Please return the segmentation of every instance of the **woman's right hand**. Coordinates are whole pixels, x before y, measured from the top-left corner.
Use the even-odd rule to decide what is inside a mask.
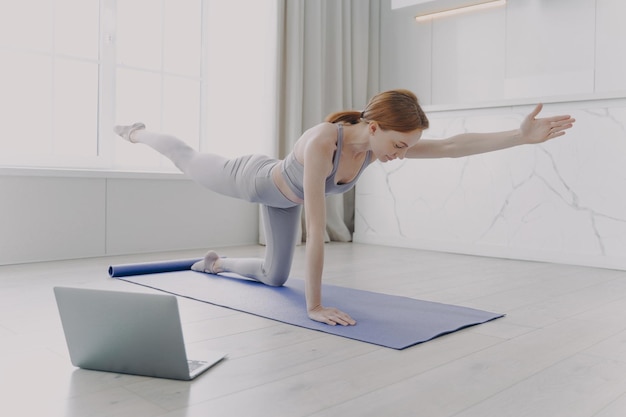
[[[351,325],[355,325],[356,321],[350,317],[347,313],[341,311],[335,308],[329,307],[318,306],[308,311],[309,318],[315,321],[321,322],[329,325],[334,326],[338,324],[345,326]]]

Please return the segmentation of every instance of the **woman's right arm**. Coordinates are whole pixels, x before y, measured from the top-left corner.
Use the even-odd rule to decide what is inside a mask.
[[[349,315],[335,308],[323,307],[321,291],[324,259],[324,239],[326,223],[325,188],[325,180],[332,167],[332,154],[334,150],[328,143],[316,138],[310,138],[304,150],[304,190],[306,233],[306,254],[305,291],[308,316],[313,320],[332,325],[352,325],[357,323]]]

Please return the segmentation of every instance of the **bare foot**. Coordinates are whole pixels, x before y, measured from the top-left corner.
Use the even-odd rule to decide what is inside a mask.
[[[141,129],[145,129],[145,123],[138,122],[131,125],[118,125],[114,126],[113,131],[119,136],[132,143],[135,143],[131,135],[136,131]]]
[[[214,250],[209,250],[205,255],[203,259],[197,262],[192,265],[191,269],[198,272],[203,272],[212,274],[216,274],[222,271],[217,264],[220,258],[218,254]]]

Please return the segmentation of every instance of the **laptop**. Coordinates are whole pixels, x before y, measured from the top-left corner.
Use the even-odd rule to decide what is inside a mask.
[[[175,296],[167,294],[153,294],[64,287],[55,287],[54,292],[72,364],[77,367],[86,369],[190,381],[223,359],[226,354],[218,352],[208,352],[206,357],[196,360],[188,360],[184,343],[177,301]]]

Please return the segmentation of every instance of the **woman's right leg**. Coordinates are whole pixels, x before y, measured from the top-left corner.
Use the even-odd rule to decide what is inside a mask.
[[[288,280],[299,230],[301,206],[295,206],[288,208],[280,208],[261,206],[262,219],[266,237],[266,250],[264,259],[258,258],[219,258],[215,252],[210,251],[203,261],[199,261],[192,269],[199,271],[215,273],[224,272],[232,272],[261,282],[271,286],[281,286]]]
[[[266,164],[264,158],[255,159],[251,156],[229,159],[213,154],[199,153],[179,139],[173,136],[145,131],[142,124],[139,128],[120,126],[115,132],[129,141],[148,145],[171,160],[179,169],[194,181],[216,192],[233,197],[285,207],[283,208],[261,204],[261,216],[266,237],[266,251],[264,259],[258,258],[218,258],[216,254],[209,252],[204,260],[197,263],[191,268],[197,271],[216,272],[231,272],[254,279],[271,286],[281,286],[288,279],[301,221],[301,206],[289,202],[278,190],[271,179],[271,164]],[[218,268],[212,268],[216,262]]]

